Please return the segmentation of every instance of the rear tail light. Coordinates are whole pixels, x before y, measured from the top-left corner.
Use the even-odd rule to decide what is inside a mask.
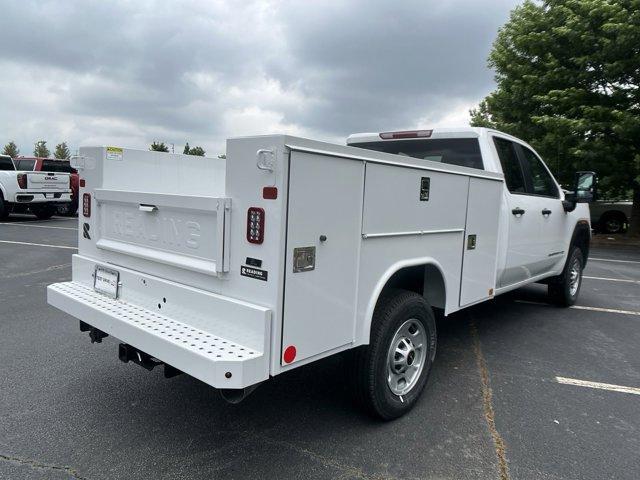
[[[27,174],[22,173],[17,175],[17,180],[18,184],[21,189],[26,189],[27,187]]]
[[[83,204],[82,206],[83,216],[89,218],[91,215],[91,195],[88,193],[84,193],[83,196]]]
[[[380,133],[379,135],[381,139],[395,139],[418,138],[429,138],[432,134],[432,130],[416,130],[414,131],[408,131],[388,132]]]
[[[255,207],[249,207],[247,215],[247,234],[246,232],[247,241],[254,244],[262,244],[264,239],[265,216],[265,212],[263,208]]]

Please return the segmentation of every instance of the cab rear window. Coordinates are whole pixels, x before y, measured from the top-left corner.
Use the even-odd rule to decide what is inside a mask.
[[[71,173],[76,173],[75,169],[72,168],[69,161],[61,160],[44,160],[42,166],[42,171],[52,172]]]
[[[15,167],[12,160],[9,156],[0,156],[0,171],[14,171]]]
[[[457,138],[455,139],[444,139],[404,140],[371,142],[351,144],[355,147],[417,158],[442,163],[478,169],[484,169],[478,138]]]

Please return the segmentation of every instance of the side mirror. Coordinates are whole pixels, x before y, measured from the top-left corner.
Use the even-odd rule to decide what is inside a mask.
[[[595,172],[587,171],[579,171],[575,173],[573,188],[574,190],[565,194],[565,201],[563,202],[565,211],[569,212],[574,210],[577,203],[590,203],[595,201],[597,197],[597,176]]]
[[[597,196],[597,176],[595,172],[582,171],[580,172],[576,172],[575,177],[575,201],[578,203],[590,203],[595,201]]]

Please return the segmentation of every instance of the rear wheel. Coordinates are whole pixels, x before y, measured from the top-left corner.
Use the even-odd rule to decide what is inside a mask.
[[[354,352],[352,385],[356,401],[371,414],[385,420],[393,419],[401,416],[413,408],[425,387],[435,355],[436,347],[436,329],[433,311],[422,295],[412,292],[400,290],[393,290],[380,299],[375,311],[371,331],[370,344],[359,348]]]
[[[0,193],[0,219],[4,220],[4,219],[8,218],[10,213],[11,213],[11,207],[6,203],[5,202],[2,193]]]
[[[625,232],[626,219],[625,215],[621,212],[610,212],[605,214],[604,214],[600,222],[601,228],[604,233],[612,234],[621,233]]]
[[[46,204],[44,205],[34,205],[30,207],[32,212],[38,219],[42,220],[46,220],[51,218],[56,212],[56,207],[51,205]]]
[[[69,216],[74,216],[77,211],[78,204],[76,200],[69,202],[65,202],[58,205],[56,209],[58,215]]]
[[[567,307],[575,304],[578,297],[582,281],[582,273],[584,262],[584,258],[581,249],[574,246],[571,250],[564,269],[563,273],[554,281],[548,284],[548,293],[552,301],[559,306]]]

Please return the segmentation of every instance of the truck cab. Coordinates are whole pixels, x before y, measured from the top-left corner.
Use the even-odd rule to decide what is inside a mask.
[[[557,275],[562,271],[572,243],[579,242],[585,264],[589,253],[590,223],[588,203],[567,202],[564,192],[538,153],[524,141],[499,131],[483,128],[465,127],[415,131],[355,134],[348,137],[347,144],[351,146],[417,158],[439,163],[457,165],[502,174],[505,180],[500,207],[499,246],[498,251],[496,293],[502,293],[531,282]]]

